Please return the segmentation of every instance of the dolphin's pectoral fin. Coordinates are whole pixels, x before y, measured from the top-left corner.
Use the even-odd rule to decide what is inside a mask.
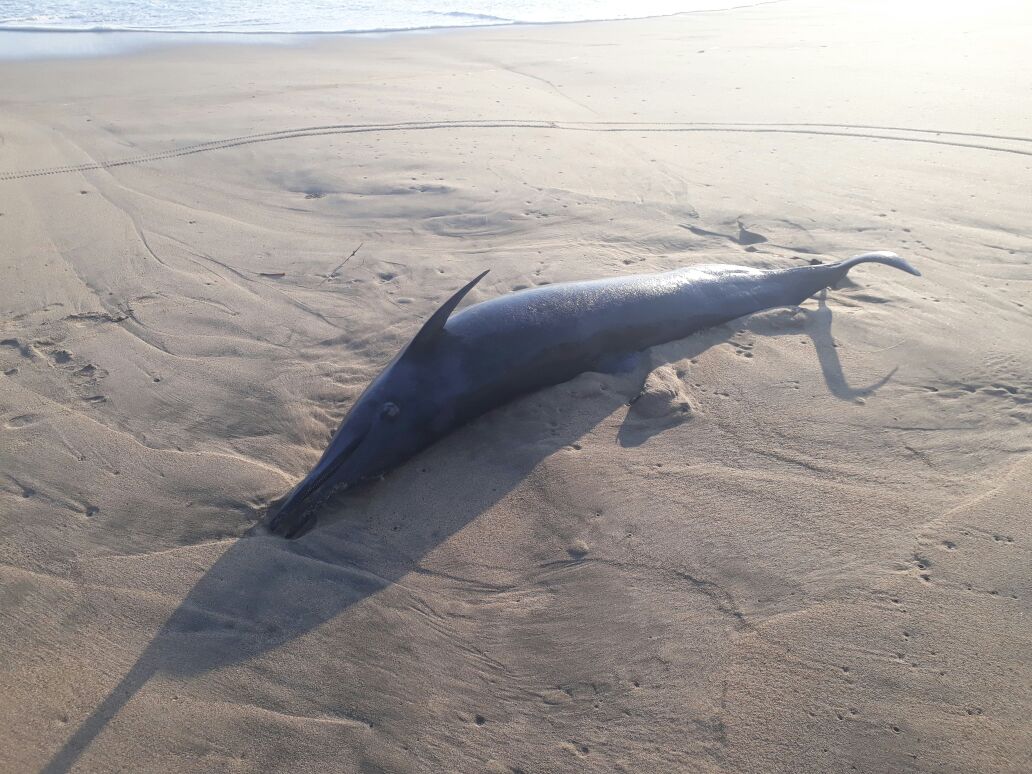
[[[490,270],[485,270],[449,298],[426,322],[414,338],[407,349],[408,352],[416,352],[430,347],[442,333],[449,317],[462,300]]]
[[[630,353],[621,353],[609,354],[600,359],[592,370],[601,373],[610,374],[614,375],[631,373],[638,369],[642,360],[643,352],[632,352]]]

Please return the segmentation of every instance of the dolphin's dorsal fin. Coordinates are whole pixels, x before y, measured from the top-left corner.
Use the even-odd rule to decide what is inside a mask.
[[[407,351],[412,352],[424,350],[432,345],[442,334],[446,323],[451,314],[462,300],[490,270],[485,270],[450,297],[424,324],[410,344]]]

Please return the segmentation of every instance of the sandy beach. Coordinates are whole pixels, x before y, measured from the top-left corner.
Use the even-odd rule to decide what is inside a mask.
[[[1032,200],[1032,8],[1016,2],[924,10],[794,1],[647,20],[315,38],[298,45],[178,45],[118,56],[0,64],[0,690],[2,772],[1020,772],[1032,770],[1032,246],[1028,234]],[[923,277],[865,264],[843,285],[796,308],[770,310],[652,350],[633,373],[585,374],[485,415],[372,485],[331,499],[314,531],[294,542],[262,533],[266,508],[309,471],[354,399],[449,294],[488,268],[470,303],[538,285],[717,263],[783,268],[885,249],[907,257]]]

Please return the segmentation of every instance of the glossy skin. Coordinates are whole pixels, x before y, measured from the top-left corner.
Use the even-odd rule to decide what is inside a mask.
[[[603,361],[687,336],[695,332],[764,309],[794,305],[842,279],[853,265],[866,262],[884,263],[916,275],[917,271],[893,253],[868,253],[839,263],[768,271],[729,265],[695,266],[662,273],[549,285],[514,293],[470,306],[448,318],[448,312],[480,278],[461,289],[426,325],[414,341],[393,360],[356,401],[313,471],[283,500],[268,527],[287,538],[297,536],[313,525],[317,508],[333,490],[348,487],[392,469],[464,423],[523,394],[569,380],[581,372],[597,369]]]

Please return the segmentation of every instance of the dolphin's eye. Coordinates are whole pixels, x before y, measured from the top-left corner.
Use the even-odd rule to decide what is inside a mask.
[[[400,414],[400,407],[396,404],[392,402],[385,402],[381,408],[380,415],[384,418],[392,419],[396,417]]]

